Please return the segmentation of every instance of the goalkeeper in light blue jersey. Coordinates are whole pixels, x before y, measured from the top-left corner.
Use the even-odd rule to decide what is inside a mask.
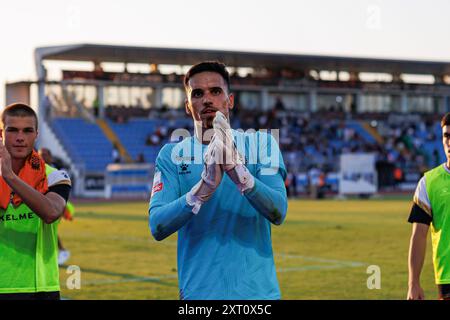
[[[271,135],[263,132],[246,133],[230,129],[229,114],[234,104],[234,98],[229,89],[229,75],[224,65],[217,62],[202,62],[192,67],[185,76],[186,110],[193,118],[195,126],[195,137],[187,137],[180,142],[167,144],[161,150],[157,158],[149,211],[149,223],[152,234],[156,240],[162,240],[178,231],[178,271],[180,299],[213,299],[217,300],[232,299],[281,299],[273,255],[271,236],[271,224],[280,225],[285,219],[287,208],[287,199],[285,185],[286,171],[277,142]]]

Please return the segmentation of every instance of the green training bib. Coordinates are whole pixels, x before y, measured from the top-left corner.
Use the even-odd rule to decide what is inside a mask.
[[[433,169],[425,173],[426,181],[426,189],[430,201],[432,212],[431,234],[433,253],[433,260],[436,284],[450,284],[450,175],[441,164],[440,166]]]
[[[57,228],[59,220],[51,224],[46,224],[25,204],[23,203],[15,208],[10,203],[6,210],[0,209],[0,293],[26,293],[60,291],[59,280],[59,272],[57,258],[58,254],[57,237]],[[46,172],[47,176],[56,169],[46,166]]]

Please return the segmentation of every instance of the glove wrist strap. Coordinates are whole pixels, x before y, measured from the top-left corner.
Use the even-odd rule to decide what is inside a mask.
[[[248,190],[254,189],[253,188],[255,183],[254,178],[252,175],[244,165],[240,164],[238,164],[232,169],[226,172],[232,181],[236,184],[238,188],[241,193],[242,194]]]
[[[200,199],[200,198],[192,194],[192,191],[189,191],[186,195],[186,201],[188,205],[192,207],[192,213],[196,215],[199,211],[203,203]]]

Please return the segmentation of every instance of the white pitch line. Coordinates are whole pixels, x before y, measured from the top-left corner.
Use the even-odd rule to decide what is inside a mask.
[[[294,259],[304,260],[311,261],[328,263],[346,266],[353,267],[357,267],[367,265],[367,263],[360,262],[354,261],[350,261],[331,259],[327,259],[319,257],[315,257],[299,255],[287,254],[279,253],[281,254],[274,254],[283,258]]]
[[[360,267],[368,264],[365,263],[352,261],[337,260],[333,259],[328,259],[317,257],[306,256],[280,253],[282,254],[275,254],[283,258],[305,260],[327,263],[330,265],[320,265],[302,266],[282,268],[277,268],[278,273],[294,272],[298,272],[316,270],[327,270],[352,267]],[[98,285],[109,284],[116,284],[136,282],[159,281],[170,279],[177,279],[177,275],[172,274],[170,275],[165,275],[153,277],[137,277],[122,279],[113,279],[109,278],[105,279],[97,279],[82,281],[82,286]]]
[[[294,272],[316,270],[326,270],[343,268],[354,267],[360,267],[366,265],[365,263],[353,261],[348,261],[332,259],[327,259],[319,257],[315,257],[299,255],[279,253],[281,254],[276,254],[276,256],[289,259],[295,259],[308,261],[321,262],[329,265],[319,265],[303,266],[283,268],[277,268],[277,272],[281,273],[290,272]]]
[[[156,244],[156,243],[169,246],[177,246],[177,241],[171,241],[165,240],[167,241],[156,242],[156,240],[152,239],[150,234],[146,237],[119,236],[114,235],[104,236],[99,235],[95,233],[83,232],[77,233],[79,232],[67,232],[63,235],[77,237],[77,239],[83,238],[94,239],[109,240],[116,241],[118,240],[138,243],[138,242],[150,244]]]
[[[164,276],[154,277],[136,277],[124,279],[95,279],[86,281],[82,281],[81,285],[84,286],[94,285],[105,284],[116,284],[120,283],[139,282],[156,281],[160,281],[166,279],[176,279],[178,275],[162,275]]]
[[[296,272],[301,271],[320,270],[335,269],[344,268],[355,267],[357,266],[352,266],[340,264],[341,265],[319,265],[305,266],[299,267],[281,268],[277,268],[277,273]]]

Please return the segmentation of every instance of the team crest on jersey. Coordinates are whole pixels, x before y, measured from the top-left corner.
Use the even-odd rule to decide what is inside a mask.
[[[180,167],[180,171],[178,172],[180,175],[189,174],[192,172],[189,169],[189,165],[185,163],[183,163],[178,167]]]
[[[40,158],[34,155],[32,155],[30,160],[32,169],[35,170],[40,170]]]

